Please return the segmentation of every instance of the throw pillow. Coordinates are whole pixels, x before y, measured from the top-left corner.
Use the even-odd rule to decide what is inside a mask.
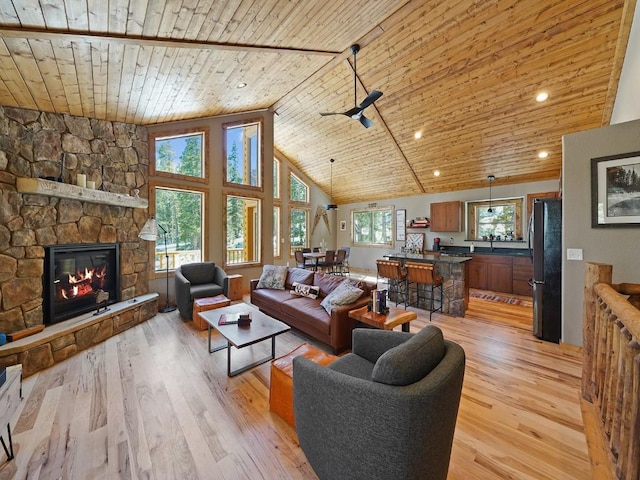
[[[273,289],[284,290],[284,288],[288,267],[286,266],[264,265],[262,274],[256,287],[258,289]]]
[[[311,285],[303,284],[294,281],[293,286],[293,290],[290,291],[290,293],[301,296],[307,297],[315,300],[318,296],[320,291],[319,287]]]
[[[402,386],[412,384],[423,378],[440,363],[445,353],[445,346],[442,331],[434,326],[427,326],[403,343],[388,350],[378,358],[372,372],[372,381],[391,385]]]
[[[322,300],[321,305],[327,312],[330,316],[332,309],[336,306],[345,305],[354,302],[362,295],[363,291],[352,284],[347,280],[345,280],[332,291]]]

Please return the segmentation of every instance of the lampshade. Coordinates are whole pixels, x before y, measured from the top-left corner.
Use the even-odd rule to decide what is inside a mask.
[[[143,240],[152,241],[156,241],[158,238],[158,224],[155,217],[151,216],[145,223],[143,227],[138,236]]]

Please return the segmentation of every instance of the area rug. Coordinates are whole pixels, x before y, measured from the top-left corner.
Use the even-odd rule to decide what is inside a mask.
[[[481,293],[483,292],[470,291],[470,297],[478,298],[484,300],[506,303],[514,305],[532,306],[532,302],[529,300],[519,298],[493,294]]]

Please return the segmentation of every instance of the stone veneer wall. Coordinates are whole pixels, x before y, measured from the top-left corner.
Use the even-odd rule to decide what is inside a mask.
[[[139,189],[141,197],[148,198],[148,138],[146,129],[136,125],[0,106],[0,333],[10,333],[43,324],[42,285],[44,246],[58,244],[120,242],[122,301],[148,292],[148,243],[137,236],[148,216],[147,210],[20,193],[16,191],[16,177],[59,177],[64,153],[66,153],[63,183],[74,183],[77,173],[83,173],[100,188],[104,169],[104,183],[107,191],[132,195],[134,189]]]

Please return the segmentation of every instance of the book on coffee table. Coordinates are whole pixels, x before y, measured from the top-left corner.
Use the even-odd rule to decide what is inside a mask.
[[[219,321],[218,320],[218,325],[222,325],[239,324],[240,326],[244,326],[248,325],[251,321],[251,313],[246,313],[224,314],[226,313],[221,314]]]

